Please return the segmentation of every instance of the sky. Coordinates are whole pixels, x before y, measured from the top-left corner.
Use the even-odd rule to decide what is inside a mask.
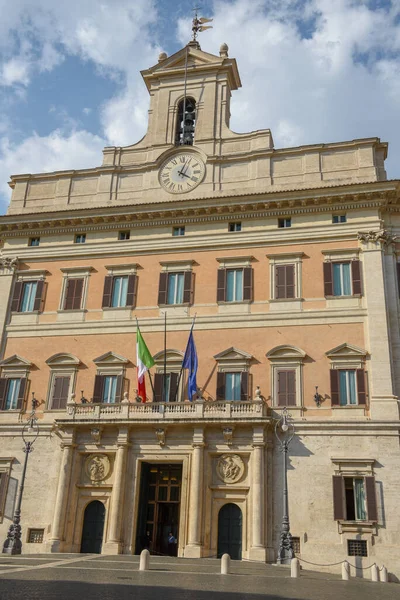
[[[160,52],[174,53],[190,41],[193,0],[67,0],[0,0],[0,192],[0,215],[6,211],[11,191],[7,183],[12,174],[88,168],[101,165],[103,146],[134,144],[146,132],[149,97],[139,71],[156,64]],[[233,94],[231,108],[231,129],[240,133],[270,127],[276,148],[341,141],[376,136],[389,143],[389,156],[385,164],[389,178],[400,178],[400,0],[202,0],[199,15],[213,19],[213,28],[199,35],[202,50],[218,55],[221,42],[229,45],[229,56],[237,59],[243,87]]]

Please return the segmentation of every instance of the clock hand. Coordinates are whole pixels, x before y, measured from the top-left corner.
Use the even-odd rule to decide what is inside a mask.
[[[186,174],[181,171],[179,171],[178,174],[182,176],[180,177],[185,177],[190,178],[190,176]]]

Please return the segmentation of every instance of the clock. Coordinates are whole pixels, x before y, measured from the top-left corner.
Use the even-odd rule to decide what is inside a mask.
[[[197,155],[190,153],[178,153],[166,160],[160,170],[159,177],[160,183],[165,190],[170,193],[185,193],[197,187],[203,180],[205,173],[205,164]]]

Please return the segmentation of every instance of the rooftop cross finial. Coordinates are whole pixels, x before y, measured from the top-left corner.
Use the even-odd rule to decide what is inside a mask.
[[[203,24],[211,22],[214,20],[212,19],[202,17],[198,18],[198,11],[200,7],[196,7],[193,9],[194,13],[194,17],[192,23],[192,28],[193,36],[192,41],[196,42],[198,33],[206,30],[212,28],[212,26],[207,26]]]

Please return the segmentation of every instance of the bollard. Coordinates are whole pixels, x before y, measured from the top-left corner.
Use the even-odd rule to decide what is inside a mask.
[[[139,571],[144,571],[149,570],[150,556],[149,550],[145,549],[140,553],[140,558]]]
[[[221,574],[229,574],[230,562],[230,555],[228,554],[223,554],[221,560]]]
[[[348,581],[350,578],[350,568],[348,561],[344,560],[342,564],[342,580],[344,580]]]
[[[380,581],[384,583],[387,583],[388,581],[388,573],[387,568],[383,565],[381,570],[380,573]]]
[[[296,558],[292,558],[291,561],[291,577],[294,578],[298,578],[300,575],[300,564],[298,559]]]
[[[371,568],[371,581],[376,582],[380,581],[379,580],[378,571],[377,565],[375,563]]]

